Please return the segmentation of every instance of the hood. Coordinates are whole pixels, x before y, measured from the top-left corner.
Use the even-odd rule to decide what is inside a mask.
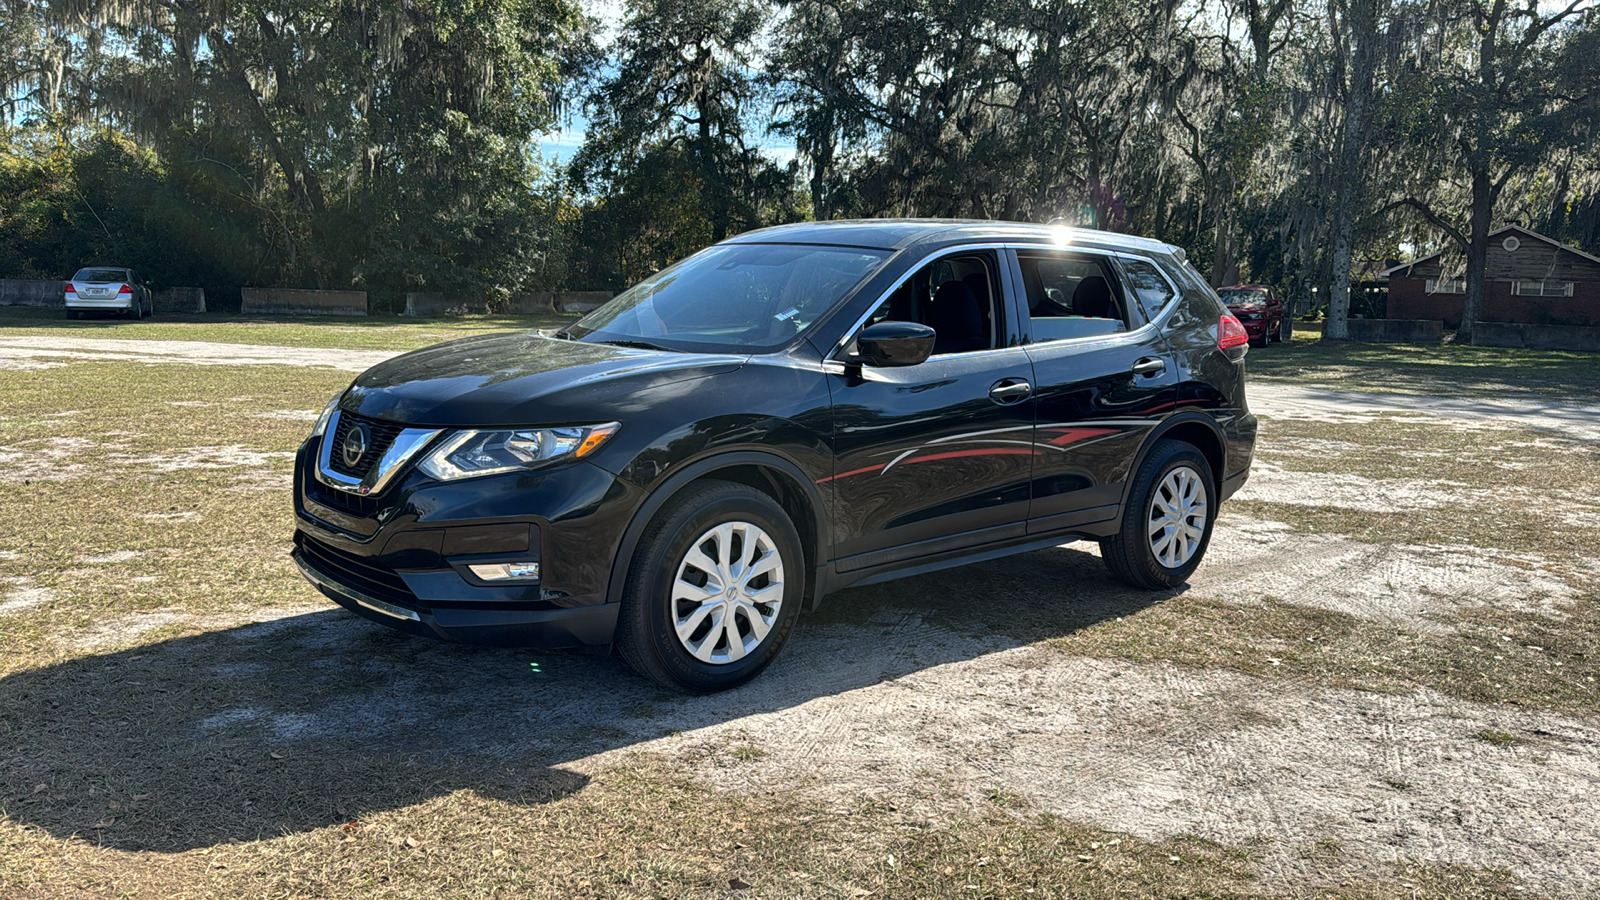
[[[610,420],[649,404],[662,387],[733,371],[743,365],[747,356],[643,350],[549,338],[530,332],[477,336],[409,352],[374,366],[358,377],[341,403],[341,409],[409,425],[441,427],[478,427],[552,425]]]

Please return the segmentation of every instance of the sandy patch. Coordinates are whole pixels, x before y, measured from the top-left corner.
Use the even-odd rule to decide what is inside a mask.
[[[145,555],[143,551],[121,550],[97,554],[84,555],[79,557],[79,562],[94,565],[119,563],[133,560]]]
[[[193,617],[185,613],[167,610],[142,613],[122,618],[105,621],[79,634],[72,643],[77,649],[96,650],[106,650],[134,642],[143,635],[163,627],[192,621]]]
[[[1258,460],[1251,466],[1249,479],[1234,497],[1241,500],[1309,506],[1327,506],[1383,513],[1430,508],[1475,502],[1489,496],[1491,492],[1456,482],[1403,479],[1372,479],[1352,474],[1296,471]]]
[[[1294,605],[1327,609],[1370,619],[1402,622],[1418,630],[1436,631],[1445,627],[1438,620],[1466,607],[1488,606],[1511,611],[1560,615],[1559,607],[1578,598],[1575,583],[1585,582],[1593,570],[1559,566],[1538,556],[1455,546],[1380,545],[1361,542],[1336,535],[1296,533],[1282,523],[1257,521],[1225,513],[1215,527],[1206,560],[1190,580],[1191,589],[1204,596],[1223,598],[1232,603],[1257,603],[1269,598]]]
[[[17,613],[52,602],[57,598],[55,592],[49,588],[34,585],[31,579],[24,577],[10,577],[0,579],[0,583],[9,584],[9,589],[0,589],[0,615]]]
[[[319,418],[321,410],[275,410],[271,411],[252,414],[252,418],[293,421],[298,422],[313,422]]]
[[[1531,398],[1508,400],[1351,392],[1256,381],[1249,384],[1248,397],[1252,411],[1268,417],[1346,423],[1372,422],[1394,414],[1450,419],[1457,427],[1518,427],[1554,431],[1578,440],[1600,440],[1600,404],[1586,404]]]
[[[71,460],[95,449],[122,446],[74,437],[53,437],[20,442],[17,446],[0,446],[0,481],[18,482],[29,481],[62,481],[74,478],[83,473],[86,466]]]
[[[295,455],[293,451],[260,451],[236,444],[190,447],[172,450],[166,453],[140,457],[126,456],[113,457],[120,464],[147,467],[163,472],[170,472],[197,469],[215,470],[242,467],[254,468],[271,466],[281,460],[291,460]]]
[[[1011,792],[1064,817],[1154,840],[1189,833],[1235,845],[1262,840],[1269,885],[1325,875],[1325,868],[1298,858],[1297,847],[1334,839],[1359,868],[1414,859],[1511,870],[1552,894],[1589,895],[1600,866],[1600,822],[1592,814],[1592,798],[1600,787],[1600,727],[1559,717],[1469,704],[1427,693],[1404,696],[1300,689],[1233,674],[1060,657],[1022,648],[919,671],[887,682],[645,743],[636,748],[678,755],[700,775],[727,790],[752,791],[806,784],[844,810],[864,798],[924,809],[943,785],[974,806],[992,788]],[[751,743],[767,754],[755,763],[729,765],[725,754],[708,757],[703,746]],[[1480,730],[1508,728],[1534,738],[1529,745],[1501,747],[1473,738]],[[619,754],[604,754],[577,767],[620,760]]]
[[[90,339],[65,336],[0,337],[0,363],[52,367],[62,365],[64,360],[124,360],[153,364],[318,366],[359,372],[398,354],[393,351],[368,351],[322,348],[305,348],[189,341]]]

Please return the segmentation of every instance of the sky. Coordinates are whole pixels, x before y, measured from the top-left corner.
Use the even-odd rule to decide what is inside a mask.
[[[561,165],[568,163],[582,145],[589,123],[582,110],[578,109],[556,129],[540,135],[538,139],[540,153],[543,157]],[[608,51],[625,17],[625,0],[580,0],[583,10],[599,23],[597,42],[602,50]],[[760,133],[753,136],[759,149],[780,164],[786,164],[794,159],[797,151],[791,140],[775,135]]]

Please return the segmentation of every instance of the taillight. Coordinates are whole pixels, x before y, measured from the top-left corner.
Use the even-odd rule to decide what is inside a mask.
[[[65,293],[70,294],[75,294],[75,287],[73,283],[68,282],[65,287]]]
[[[118,293],[120,295],[124,295],[131,294],[132,292],[130,285],[124,284],[120,286]]]
[[[1249,343],[1249,335],[1242,323],[1233,314],[1225,314],[1220,318],[1218,336],[1218,349],[1225,350],[1245,345]]]

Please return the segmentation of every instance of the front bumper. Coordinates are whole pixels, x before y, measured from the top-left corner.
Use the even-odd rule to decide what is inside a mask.
[[[321,484],[314,475],[320,439],[305,442],[297,456],[295,480],[296,533],[293,557],[307,579],[334,602],[370,619],[410,633],[472,643],[548,647],[609,645],[615,628],[617,604],[607,602],[611,567],[624,532],[643,499],[643,492],[600,468],[580,461],[533,472],[510,473],[441,484],[410,470],[376,496],[364,497]],[[537,583],[481,582],[467,567],[470,563],[537,559],[542,575]]]
[[[430,609],[404,606],[367,593],[347,583],[343,573],[323,569],[324,563],[298,547],[292,554],[303,575],[328,598],[361,617],[410,633],[464,643],[506,646],[557,648],[580,646],[606,646],[611,642],[617,621],[618,603],[571,608],[535,609],[457,608]]]

